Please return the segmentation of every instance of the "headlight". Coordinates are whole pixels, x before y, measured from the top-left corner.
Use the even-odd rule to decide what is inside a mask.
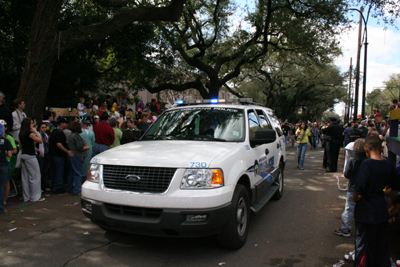
[[[198,189],[215,188],[220,187],[224,185],[224,180],[222,170],[218,169],[186,169],[181,183],[181,189]]]
[[[98,183],[100,178],[100,165],[96,164],[91,164],[88,171],[87,176],[87,181],[95,182]]]

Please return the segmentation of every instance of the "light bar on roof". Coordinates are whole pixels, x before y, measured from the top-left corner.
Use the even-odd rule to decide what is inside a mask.
[[[211,99],[191,100],[178,100],[174,103],[182,106],[183,105],[190,105],[209,104],[220,104],[231,103],[248,104],[264,106],[262,104],[254,103],[252,98],[238,98],[236,99]]]

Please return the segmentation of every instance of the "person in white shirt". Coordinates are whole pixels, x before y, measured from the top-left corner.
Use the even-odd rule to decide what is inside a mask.
[[[23,111],[25,108],[25,103],[24,101],[20,99],[16,99],[14,102],[14,103],[17,108],[12,114],[13,120],[12,132],[11,132],[13,137],[15,140],[15,141],[19,142],[19,136],[21,125],[22,120],[27,117],[25,113]]]

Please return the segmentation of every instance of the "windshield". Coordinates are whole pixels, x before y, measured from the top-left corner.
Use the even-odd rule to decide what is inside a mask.
[[[230,108],[216,107],[193,107],[191,108],[184,108],[167,111],[160,116],[141,139],[142,140],[190,140],[213,141],[223,141],[236,142],[243,141],[245,136],[244,129],[244,121],[243,110]]]

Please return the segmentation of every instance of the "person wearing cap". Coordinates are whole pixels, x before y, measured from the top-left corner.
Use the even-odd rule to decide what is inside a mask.
[[[25,113],[23,111],[25,108],[25,102],[21,99],[17,99],[13,101],[16,107],[17,107],[15,111],[12,113],[13,119],[12,134],[15,140],[15,141],[19,142],[19,136],[18,136],[20,131],[21,125],[22,120],[27,117]]]
[[[327,155],[329,167],[329,171],[328,169],[327,172],[336,172],[337,170],[338,156],[339,156],[340,148],[342,145],[342,128],[337,122],[337,118],[333,117],[330,117],[329,119],[330,121],[330,125],[326,128],[321,130],[325,135],[329,136],[327,143],[328,148]]]
[[[65,161],[67,156],[72,158],[74,155],[72,151],[68,148],[66,135],[65,135],[63,130],[67,128],[68,124],[68,119],[60,117],[57,122],[58,124],[58,129],[53,130],[51,138],[49,140],[50,169],[53,191],[55,193],[63,193],[64,191],[63,187],[64,179],[64,171]]]
[[[0,119],[1,119],[5,120],[7,124],[10,128],[11,129],[13,124],[13,120],[12,113],[11,109],[4,103],[3,98],[4,100],[4,96],[3,92],[0,91]]]
[[[100,122],[95,126],[93,130],[95,134],[95,143],[92,154],[92,157],[94,157],[98,154],[110,149],[110,147],[114,142],[115,138],[115,134],[113,129],[108,123],[110,117],[105,111],[100,117],[101,122]]]
[[[94,128],[96,124],[100,122],[100,117],[97,115],[95,115],[93,119],[93,124],[92,122],[93,128]]]
[[[8,162],[6,157],[11,157],[12,155],[12,146],[11,144],[8,140],[3,137],[4,133],[4,125],[0,123],[0,213],[1,215],[4,211],[4,200],[3,202],[5,195],[5,185],[7,181],[8,183],[9,177],[9,162]]]

